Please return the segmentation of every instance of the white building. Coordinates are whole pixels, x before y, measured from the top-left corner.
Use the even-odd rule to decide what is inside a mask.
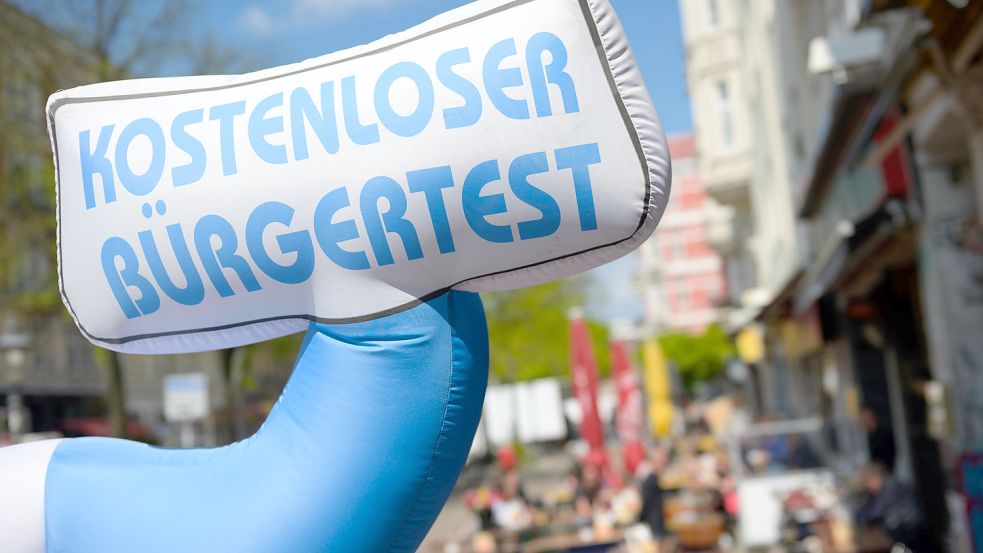
[[[983,450],[983,343],[979,339],[983,316],[983,58],[983,3],[958,0],[747,0],[681,0],[700,171],[710,193],[727,212],[714,226],[715,242],[727,255],[736,308],[730,322],[733,331],[756,319],[765,328],[770,354],[755,373],[774,392],[761,394],[765,408],[823,417],[836,433],[837,448],[850,466],[875,453],[854,423],[861,406],[874,414],[880,428],[890,430],[896,450],[888,455],[896,476],[915,485],[931,528],[941,534],[950,531],[952,551],[965,534],[966,509],[983,521],[980,495],[973,489],[946,488],[969,457]]]
[[[725,256],[733,309],[728,322],[733,331],[745,325],[784,288],[801,266],[804,254],[799,244],[795,210],[799,185],[809,166],[812,139],[816,134],[823,103],[829,103],[830,87],[816,86],[807,75],[804,63],[810,40],[824,31],[824,2],[801,0],[758,0],[740,3],[720,0],[680,0],[689,88],[693,110],[699,171],[709,194],[719,206],[715,220],[710,223],[710,237],[714,247]]]

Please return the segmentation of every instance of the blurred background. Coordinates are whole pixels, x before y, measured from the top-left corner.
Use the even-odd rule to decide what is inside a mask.
[[[469,464],[422,549],[426,551],[895,551],[983,553],[983,0],[614,0],[669,138],[675,180],[668,210],[656,234],[635,253],[589,274],[525,290],[485,295],[490,327],[492,381]],[[0,0],[0,415],[0,446],[57,436],[115,436],[174,447],[215,446],[244,438],[257,429],[288,379],[299,337],[217,352],[170,356],[130,356],[93,348],[81,337],[62,305],[57,288],[53,172],[44,116],[45,99],[55,90],[121,78],[241,72],[312,57],[396,32],[466,2],[459,0],[294,0],[272,1]]]

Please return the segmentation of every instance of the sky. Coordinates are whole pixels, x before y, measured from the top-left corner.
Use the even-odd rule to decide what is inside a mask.
[[[389,34],[407,29],[449,9],[465,4],[467,0],[257,0],[253,2],[223,1],[199,4],[202,11],[197,32],[213,34],[219,41],[237,47],[249,65],[260,67],[290,63],[369,42]],[[611,0],[627,33],[635,55],[666,132],[670,134],[690,131],[692,127],[690,108],[686,89],[682,40],[677,0]],[[633,282],[637,255],[633,253],[591,272],[592,290],[588,310],[593,317],[611,322],[641,318],[642,304]]]
[[[369,42],[389,34],[405,30],[434,16],[469,2],[465,0],[258,0],[251,2],[223,0],[198,4],[197,32],[213,34],[218,39],[239,49],[250,65],[271,66],[294,62]],[[683,65],[683,56],[677,0],[611,0],[625,28],[649,90],[654,100],[666,131],[670,133],[690,130],[691,123]]]

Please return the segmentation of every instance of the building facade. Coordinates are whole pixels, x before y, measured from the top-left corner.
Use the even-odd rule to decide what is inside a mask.
[[[808,137],[816,122],[813,96],[819,93],[797,77],[803,70],[795,55],[806,50],[817,18],[813,12],[821,12],[821,2],[681,0],[681,8],[689,89],[693,107],[698,171],[713,202],[713,217],[709,223],[709,239],[724,258],[730,293],[729,329],[735,332],[751,321],[760,308],[770,302],[794,274],[803,260],[793,202],[799,175],[809,147]]]
[[[947,550],[967,551],[966,535],[983,536],[983,526],[970,533],[966,527],[983,522],[983,504],[964,476],[983,458],[983,302],[983,27],[983,6],[980,2],[908,0],[745,1],[682,0],[700,168],[712,196],[730,212],[722,241],[730,263],[753,259],[752,288],[739,281],[731,330],[758,327],[769,349],[759,375],[767,392],[762,408],[792,416],[820,415],[828,424],[828,436],[845,470],[871,458],[889,465],[897,477],[914,485],[931,525]],[[866,421],[891,440],[890,454],[876,450]],[[725,107],[733,91],[738,112]]]
[[[668,140],[673,169],[673,188],[668,207],[657,231],[639,250],[646,327],[659,332],[671,331],[702,332],[708,325],[721,322],[720,306],[727,302],[728,290],[723,261],[718,253],[710,246],[708,225],[714,216],[713,207],[697,170],[693,134],[672,136]]]

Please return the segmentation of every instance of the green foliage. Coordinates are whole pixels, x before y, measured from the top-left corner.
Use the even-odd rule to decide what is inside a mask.
[[[611,365],[609,345],[610,334],[607,326],[602,323],[592,320],[587,320],[588,329],[591,339],[597,365],[599,379],[604,379],[609,377],[611,370]]]
[[[44,48],[26,48],[17,40],[25,40],[30,32],[10,13],[0,14],[0,50],[8,54],[1,65],[3,76],[0,80],[0,124],[4,129],[0,141],[0,311],[20,313],[28,317],[60,311],[61,305],[55,269],[55,248],[56,244],[54,170],[51,162],[50,143],[44,131],[44,98],[56,89],[45,66]]]
[[[117,79],[133,75],[153,75],[165,66],[185,65],[221,72],[239,59],[238,52],[210,38],[207,44],[186,38],[186,23],[193,18],[193,4],[185,0],[82,2],[70,0],[0,2],[0,106],[0,202],[0,311],[12,311],[26,318],[64,313],[57,282],[56,259],[55,176],[45,118],[45,99],[54,91],[92,82]]]
[[[491,373],[502,382],[516,382],[546,377],[569,376],[569,334],[567,313],[570,308],[583,304],[586,296],[582,279],[570,278],[523,289],[483,294],[489,327],[491,355],[490,359]],[[611,372],[607,346],[608,332],[605,326],[592,320],[588,323],[598,363],[598,370],[602,378]]]
[[[257,357],[268,362],[278,365],[289,366],[297,355],[304,333],[300,333],[252,344],[242,347],[238,365],[240,384],[241,389],[249,394],[259,392],[261,387],[260,380],[256,373],[257,369],[256,364]]]
[[[727,335],[718,325],[712,325],[706,329],[702,335],[693,335],[682,333],[675,333],[666,335],[659,338],[659,342],[667,359],[671,361],[676,367],[683,383],[687,389],[692,389],[693,385],[699,382],[711,379],[724,373],[726,361],[735,355],[734,347]]]

